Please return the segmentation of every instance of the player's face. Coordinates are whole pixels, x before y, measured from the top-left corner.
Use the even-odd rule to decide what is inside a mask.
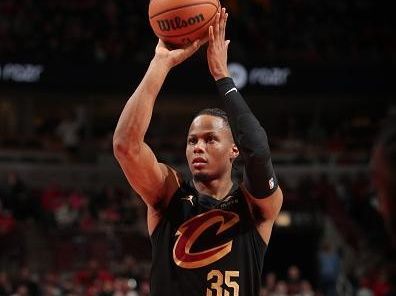
[[[238,150],[234,144],[231,132],[229,128],[222,118],[209,115],[200,115],[194,119],[190,127],[187,139],[186,155],[189,167],[195,179],[204,181],[216,179],[230,172],[232,167],[232,162],[238,155]]]

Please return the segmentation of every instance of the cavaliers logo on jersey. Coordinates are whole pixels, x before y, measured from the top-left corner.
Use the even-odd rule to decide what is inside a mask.
[[[215,237],[211,242],[220,241],[215,239],[223,235],[228,230],[235,226],[240,220],[238,215],[232,212],[215,209],[191,218],[180,226],[176,233],[177,238],[173,250],[173,255],[174,261],[179,267],[190,269],[202,267],[210,264],[222,258],[230,252],[232,248],[233,239],[229,239],[219,244],[214,243],[210,247],[206,246],[205,250],[196,251],[192,251],[194,244],[211,228],[216,227]]]

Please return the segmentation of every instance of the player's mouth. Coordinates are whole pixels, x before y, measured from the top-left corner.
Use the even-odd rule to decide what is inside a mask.
[[[197,157],[193,159],[192,162],[193,167],[198,169],[199,168],[200,168],[207,164],[207,162],[204,158],[200,157]]]

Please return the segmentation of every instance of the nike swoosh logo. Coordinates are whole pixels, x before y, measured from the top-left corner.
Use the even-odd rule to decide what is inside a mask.
[[[236,89],[235,87],[231,89],[225,93],[225,96],[233,91],[237,92],[237,87]]]

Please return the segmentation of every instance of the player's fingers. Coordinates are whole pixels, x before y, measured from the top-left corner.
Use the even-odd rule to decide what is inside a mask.
[[[191,44],[187,46],[187,47],[174,50],[174,54],[175,52],[176,56],[180,56],[182,59],[186,58],[191,55],[198,49],[199,49],[200,45],[200,43],[199,45],[200,40],[196,40]]]
[[[224,32],[225,26],[225,10],[226,12],[225,8],[222,8],[221,11],[220,19],[219,20],[219,24],[220,36],[221,40],[224,40],[224,36],[225,36]]]
[[[182,59],[185,59],[189,57],[195,53],[200,47],[200,40],[195,40],[191,45],[184,49],[184,51],[182,55],[183,56]]]
[[[214,35],[213,28],[212,24],[209,28],[209,35],[208,33],[209,37],[209,43],[213,43],[214,41]]]
[[[198,50],[202,44],[200,39],[198,39],[194,41],[188,49],[189,51],[193,53],[194,52]]]
[[[220,16],[220,12],[216,13],[216,16],[214,26],[214,36],[215,38],[219,38],[219,32],[220,28],[219,30]]]
[[[223,40],[225,40],[225,35],[227,23],[228,17],[228,13],[225,13],[224,27],[223,30]]]
[[[166,47],[165,46],[164,42],[160,39],[159,39],[156,47],[157,49],[162,47]]]

